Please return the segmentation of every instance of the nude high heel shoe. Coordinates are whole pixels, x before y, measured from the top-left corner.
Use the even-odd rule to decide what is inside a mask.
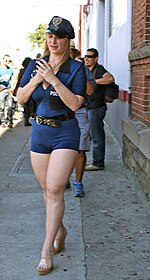
[[[57,254],[63,250],[65,249],[65,240],[67,235],[67,231],[65,229],[64,232],[61,236],[60,238],[56,239],[55,238],[53,250],[53,254]]]
[[[50,273],[53,269],[53,251],[51,251],[51,255],[50,258],[45,258],[41,257],[40,262],[37,268],[37,273],[40,275],[46,275]]]

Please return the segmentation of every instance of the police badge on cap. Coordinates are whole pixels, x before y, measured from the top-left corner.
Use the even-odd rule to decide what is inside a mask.
[[[67,20],[58,16],[54,16],[50,22],[47,28],[46,33],[49,33],[54,34],[59,37],[62,38],[68,37],[70,39],[74,39],[75,37],[74,29],[73,28],[70,22]]]

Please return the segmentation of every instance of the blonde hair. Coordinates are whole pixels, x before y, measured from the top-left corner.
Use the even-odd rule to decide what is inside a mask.
[[[63,53],[62,54],[61,58],[58,64],[56,64],[54,68],[53,67],[54,72],[58,71],[61,65],[64,64],[65,61],[69,58],[70,54],[70,40],[71,39],[67,38],[68,39],[66,43],[66,47]],[[50,55],[50,52],[47,45],[47,41],[45,41],[45,46],[43,55],[40,57],[43,58]]]

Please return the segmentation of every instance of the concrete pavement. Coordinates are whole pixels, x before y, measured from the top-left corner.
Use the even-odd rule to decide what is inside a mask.
[[[74,198],[71,190],[65,190],[65,196],[66,208],[65,213],[64,222],[68,230],[68,235],[66,241],[66,250],[58,255],[54,256],[54,270],[48,276],[43,276],[45,279],[60,280],[150,280],[150,218],[149,203],[142,192],[138,183],[127,168],[123,165],[121,155],[121,150],[106,126],[106,135],[107,143],[106,148],[106,170],[93,172],[86,171],[84,175],[85,198]],[[0,203],[0,280],[37,280],[43,277],[36,274],[36,270],[45,233],[45,212],[43,203],[41,190],[32,172],[29,155],[31,127],[24,127],[21,118],[16,124],[15,128],[7,130],[2,134],[0,129]],[[89,162],[91,158],[91,151],[86,154]],[[71,177],[71,182],[74,182],[75,174],[73,173]]]

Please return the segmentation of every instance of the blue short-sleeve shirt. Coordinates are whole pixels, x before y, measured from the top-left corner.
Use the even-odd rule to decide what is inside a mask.
[[[1,85],[7,87],[11,87],[11,78],[13,75],[13,69],[11,68],[6,69],[2,67],[0,67],[0,76],[1,78],[0,83],[0,87]]]
[[[38,86],[33,92],[32,97],[36,103],[37,107],[36,112],[37,115],[45,117],[50,117],[67,113],[71,111],[71,109],[66,106],[58,95],[54,88],[50,85],[49,85],[47,89],[44,89],[41,82]],[[60,68],[56,75],[61,82],[70,90],[76,95],[85,96],[86,88],[86,77],[85,68],[83,64],[82,63],[71,58],[69,58]],[[35,65],[36,61],[35,59],[29,63],[27,68],[21,81],[19,86],[24,87],[36,73],[36,69]],[[44,59],[48,61],[48,56]]]

